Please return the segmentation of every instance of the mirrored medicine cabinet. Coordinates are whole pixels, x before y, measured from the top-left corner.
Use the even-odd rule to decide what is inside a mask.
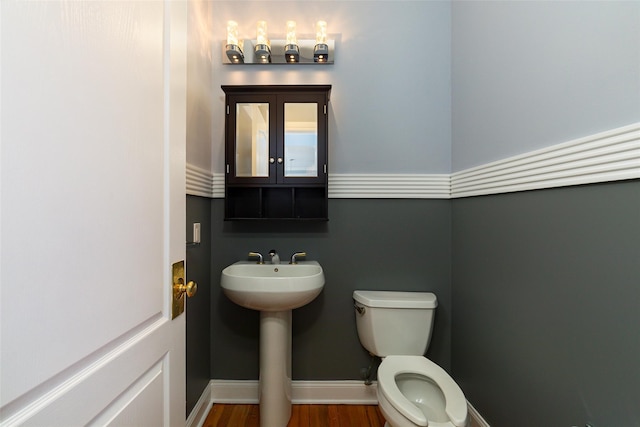
[[[271,220],[276,219],[299,220],[327,220],[328,105],[331,85],[284,85],[246,86],[221,86],[226,95],[225,194],[225,220]]]

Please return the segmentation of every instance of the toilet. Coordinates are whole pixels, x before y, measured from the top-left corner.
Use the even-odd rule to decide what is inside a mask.
[[[377,375],[377,396],[379,407],[387,422],[386,427],[413,427],[418,426],[441,427],[468,427],[467,403],[463,392],[447,372],[424,356],[430,341],[437,298],[433,293],[422,292],[370,291],[356,290],[353,294],[358,335],[361,343],[371,354],[382,358]]]

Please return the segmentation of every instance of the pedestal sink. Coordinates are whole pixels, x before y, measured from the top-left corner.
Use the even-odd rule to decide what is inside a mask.
[[[225,294],[230,300],[243,307],[260,311],[260,427],[286,427],[291,415],[291,311],[312,301],[321,293],[325,282],[322,267],[315,261],[302,261],[295,264],[258,264],[254,262],[239,261],[223,269],[221,277],[221,285]]]

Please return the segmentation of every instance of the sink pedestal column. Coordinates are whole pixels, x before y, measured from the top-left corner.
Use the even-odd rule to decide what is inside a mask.
[[[291,415],[291,338],[292,310],[274,312],[260,311],[260,370],[259,393],[260,415],[260,427],[286,427]]]

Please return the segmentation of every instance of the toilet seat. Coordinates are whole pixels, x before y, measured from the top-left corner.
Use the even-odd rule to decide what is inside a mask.
[[[378,389],[395,409],[416,425],[427,426],[428,421],[423,412],[402,394],[396,382],[396,377],[401,374],[417,374],[431,379],[441,390],[445,398],[445,411],[454,427],[466,427],[467,415],[467,404],[463,392],[451,377],[441,367],[422,356],[386,356],[378,368]]]

